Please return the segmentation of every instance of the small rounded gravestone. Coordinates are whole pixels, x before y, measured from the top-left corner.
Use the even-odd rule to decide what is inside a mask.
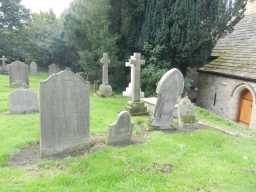
[[[196,111],[194,104],[192,103],[188,97],[182,98],[178,105],[178,120],[179,124],[178,129],[183,130],[188,130],[195,129],[197,124]]]
[[[108,137],[107,142],[108,145],[117,146],[122,146],[131,144],[132,132],[133,125],[131,122],[131,118],[129,112],[125,111],[124,111],[119,114],[117,119],[115,123],[110,126],[109,133]]]

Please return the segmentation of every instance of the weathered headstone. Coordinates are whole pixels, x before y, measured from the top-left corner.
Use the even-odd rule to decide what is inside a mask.
[[[30,73],[33,75],[37,75],[38,73],[38,67],[37,63],[33,62],[30,64]]]
[[[178,129],[181,130],[191,130],[195,129],[197,124],[196,111],[194,104],[192,103],[188,97],[184,97],[186,98],[181,99],[177,107],[177,111]]]
[[[82,148],[87,147],[90,141],[89,120],[89,114],[90,112],[89,107],[90,87],[89,82],[85,81],[81,76],[74,73],[66,70],[52,75],[45,81],[41,82],[40,87],[41,128],[41,157],[50,157],[61,156]]]
[[[132,77],[133,81],[132,88],[132,97],[130,102],[129,103],[128,108],[129,112],[133,115],[143,115],[147,113],[147,110],[145,106],[143,101],[141,101],[141,94],[140,96],[141,90],[141,64],[142,66],[145,62],[145,61],[141,59],[141,54],[139,53],[134,53],[133,57],[132,55],[129,62],[132,67]]]
[[[29,87],[29,70],[28,65],[27,65],[24,63],[19,61],[15,61],[8,66],[9,70],[9,79],[10,87],[21,87],[25,88]]]
[[[38,112],[39,110],[38,99],[36,93],[33,92],[33,91],[26,89],[22,89],[12,92],[9,96],[9,109],[10,113],[17,114],[27,113],[31,113]]]
[[[7,64],[6,67],[6,72],[9,73],[10,65],[11,64]]]
[[[0,61],[2,61],[2,63],[0,69],[1,72],[7,72],[6,63],[6,62],[8,59],[4,56],[3,55],[1,59],[0,57]]]
[[[107,53],[104,53],[102,58],[101,58],[100,62],[102,65],[102,83],[99,88],[98,94],[101,96],[105,97],[109,97],[112,96],[113,92],[112,94],[112,88],[110,84],[109,86],[108,70],[108,66],[109,68],[110,61],[109,57]]]
[[[114,124],[110,126],[109,134],[108,136],[107,143],[108,145],[121,146],[130,144],[132,141],[131,142],[132,134],[132,130],[133,126],[131,122],[131,118],[129,112],[124,111],[119,114],[117,120]]]
[[[48,72],[49,76],[53,74],[55,74],[61,71],[60,67],[59,66],[55,64],[52,64],[48,66]]]
[[[156,91],[158,95],[157,103],[155,108],[152,125],[157,128],[160,129],[170,129],[170,127],[175,107],[179,99],[182,95],[184,88],[184,78],[181,72],[177,69],[173,69],[169,71],[161,78]]]
[[[131,73],[130,71],[131,76],[131,80],[129,81],[131,81],[126,89],[123,93],[123,96],[128,97],[132,97],[132,90],[133,90],[132,86],[134,83],[134,71],[133,69],[134,65],[131,65],[131,60],[128,61],[130,62],[126,62],[126,67],[132,68],[131,69]],[[143,98],[144,98],[145,95],[144,92],[141,91],[140,93],[140,97]]]

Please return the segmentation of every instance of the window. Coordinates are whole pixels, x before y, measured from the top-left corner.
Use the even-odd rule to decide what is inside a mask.
[[[214,97],[214,101],[213,106],[215,106],[217,101],[217,94],[215,92]]]

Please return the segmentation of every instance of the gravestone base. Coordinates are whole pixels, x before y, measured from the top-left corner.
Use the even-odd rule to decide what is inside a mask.
[[[144,103],[145,102],[129,102],[127,108],[127,109],[133,117],[134,116],[139,116],[146,115],[148,114],[147,109]]]
[[[123,91],[122,95],[125,97],[132,97],[132,85],[130,82],[129,85],[126,89],[127,90]],[[145,93],[141,91],[140,93],[140,97],[143,98],[145,97]]]
[[[198,122],[195,116],[184,116],[179,119],[176,119],[176,123],[177,121],[176,125],[177,129],[181,131],[192,131],[196,129],[197,129],[198,125]]]
[[[12,83],[10,84],[10,88],[29,88],[29,85],[25,83],[21,82],[14,82],[16,83]]]
[[[41,148],[40,155],[41,158],[44,159],[60,159],[70,155],[76,152],[86,149],[90,149],[90,148],[92,145],[92,143],[90,139],[86,139],[88,140],[84,140],[77,143],[78,144],[71,147],[65,147],[64,145],[58,150],[52,150],[48,148],[48,149]]]
[[[178,127],[178,130],[183,131],[192,131],[198,129],[198,124],[196,123],[192,124],[183,124],[183,125]]]
[[[111,97],[113,94],[112,87],[109,85],[102,85],[104,84],[100,85],[99,89],[97,93],[99,96],[104,97]]]
[[[151,124],[151,128],[155,130],[164,130],[162,131],[169,130],[175,130],[176,129],[175,126],[172,125],[170,121],[169,125],[168,123],[164,123],[153,121]]]

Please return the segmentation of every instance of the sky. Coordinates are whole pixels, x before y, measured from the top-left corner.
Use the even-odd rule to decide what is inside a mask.
[[[26,6],[26,7],[31,9],[33,11],[31,12],[48,11],[49,9],[53,9],[53,11],[59,16],[63,11],[69,7],[69,4],[74,0],[22,0],[22,4]]]

